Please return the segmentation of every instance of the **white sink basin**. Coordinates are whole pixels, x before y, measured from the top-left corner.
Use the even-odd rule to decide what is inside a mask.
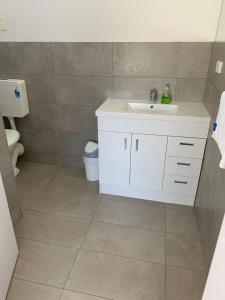
[[[176,114],[178,107],[178,105],[172,104],[164,104],[146,103],[128,103],[127,106],[127,111],[129,112],[147,114]]]

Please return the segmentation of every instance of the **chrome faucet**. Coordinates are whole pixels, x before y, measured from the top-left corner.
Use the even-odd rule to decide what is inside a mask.
[[[149,98],[150,102],[156,103],[158,99],[158,93],[157,89],[153,88],[154,89],[150,89],[149,92]]]

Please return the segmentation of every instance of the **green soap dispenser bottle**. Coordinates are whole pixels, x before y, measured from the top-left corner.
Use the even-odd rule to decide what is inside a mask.
[[[162,93],[161,102],[163,104],[170,104],[172,101],[172,93],[170,88],[170,84],[168,84],[170,83],[166,84],[165,90],[163,94]]]

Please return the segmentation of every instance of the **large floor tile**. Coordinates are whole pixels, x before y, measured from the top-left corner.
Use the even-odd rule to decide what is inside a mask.
[[[138,228],[113,224],[97,222],[93,222],[86,237],[83,247],[84,249],[112,254],[140,259],[161,263],[165,263],[165,233],[161,232],[147,230],[143,230]]]
[[[45,212],[61,214],[67,216],[85,218],[90,219],[93,217],[97,207],[98,199],[90,194],[80,191],[77,187],[77,191],[72,194],[68,193],[63,193],[54,191],[46,190],[41,190],[37,193],[34,194],[32,201],[29,202],[27,208],[38,211]]]
[[[22,279],[30,281],[37,283],[41,283],[52,286],[61,288],[64,284],[70,271],[77,254],[77,250],[72,248],[68,248],[37,242],[26,240],[18,240],[19,250],[19,255],[17,263],[15,268],[14,275],[15,278]]]
[[[194,239],[188,236],[184,236],[180,235],[166,233],[166,263],[171,266],[174,266],[187,268],[197,270],[203,270],[205,269],[203,259],[202,251],[200,242],[198,239]]]
[[[165,209],[153,206],[148,207],[144,205],[126,203],[118,201],[102,200],[102,201],[97,211],[95,219],[99,221],[102,221],[117,224],[125,225],[134,226],[146,229],[150,229],[154,230],[163,231],[165,230]]]
[[[66,217],[61,215],[42,213],[31,211],[26,211],[23,215],[23,217],[17,225],[16,228],[16,236],[20,238],[30,239],[40,241],[72,247],[79,248],[82,242],[89,225],[89,221],[77,218]]]
[[[82,251],[79,255],[74,266],[66,285],[66,288],[82,292],[112,299],[123,300],[127,299],[132,300],[165,300],[165,268],[163,265],[144,262],[105,254]]]
[[[64,290],[60,299],[61,300],[103,300],[107,298],[102,298],[90,295],[84,294],[79,293],[70,291]]]
[[[59,168],[56,173],[55,177],[50,181],[46,187],[47,189],[55,191],[62,192],[69,194],[77,194],[77,192],[81,192],[85,191],[86,193],[89,192],[93,195],[95,194],[98,195],[98,183],[94,182],[88,182],[85,177],[85,174],[83,169],[68,168]]]
[[[57,167],[55,166],[43,164],[31,163],[23,163],[20,167],[21,171],[19,175],[18,175],[16,179],[17,185],[19,190],[24,190],[42,188],[55,176],[55,173],[57,169]]]
[[[195,216],[194,211],[188,210],[170,209],[166,209],[166,231],[172,233],[188,235],[194,237],[198,238],[199,237],[199,233]]]
[[[41,285],[21,280],[15,279],[13,279],[11,283],[7,298],[7,300],[32,300],[58,300],[60,296],[62,291],[60,289]]]
[[[22,188],[24,189],[18,189],[18,198],[22,208],[25,209],[29,209],[30,205],[30,204],[36,196],[37,195],[40,193],[40,189],[29,189]]]
[[[204,288],[205,282],[205,276],[203,272],[184,269],[171,267],[167,267],[166,274],[166,299],[169,300],[201,300]]]

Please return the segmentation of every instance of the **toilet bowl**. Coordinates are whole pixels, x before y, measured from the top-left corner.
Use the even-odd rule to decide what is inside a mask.
[[[17,130],[13,129],[5,129],[7,142],[8,144],[10,156],[11,161],[13,170],[14,176],[16,176],[19,174],[20,170],[16,167],[18,156],[22,155],[24,152],[24,146],[20,143],[18,143],[20,137],[20,133]]]

